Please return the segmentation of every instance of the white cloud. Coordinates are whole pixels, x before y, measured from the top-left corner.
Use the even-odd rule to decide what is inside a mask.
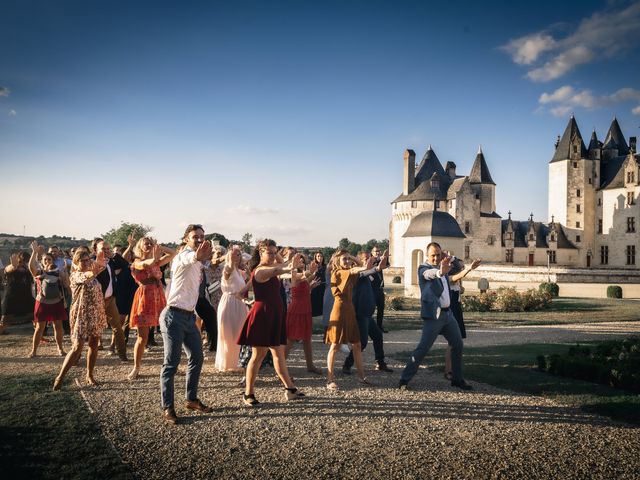
[[[628,87],[620,89],[612,94],[599,96],[594,94],[590,89],[576,90],[571,86],[565,85],[550,93],[543,93],[539,98],[539,104],[542,106],[550,106],[549,111],[556,116],[564,116],[577,107],[591,109],[609,107],[616,104],[629,101],[640,102],[640,90]],[[635,114],[640,114],[639,106],[631,110]]]
[[[636,106],[636,107],[632,109],[632,113],[635,115],[640,115],[640,105]]]
[[[10,94],[10,90],[8,87],[0,86],[0,97],[8,97]]]
[[[256,207],[243,205],[238,206],[227,209],[228,213],[239,215],[255,215],[274,214],[279,213],[279,209],[273,208]]]
[[[16,110],[12,109],[8,111],[8,115],[11,116],[16,116],[17,114]]]
[[[519,65],[532,65],[550,54],[552,58],[547,58],[542,65],[534,67],[526,74],[529,79],[542,82],[559,78],[579,66],[600,58],[608,58],[625,53],[634,47],[640,40],[640,1],[623,8],[613,6],[605,11],[597,12],[581,21],[577,28],[563,38],[554,38],[547,29],[510,40],[507,44],[500,48],[509,54],[514,62]]]

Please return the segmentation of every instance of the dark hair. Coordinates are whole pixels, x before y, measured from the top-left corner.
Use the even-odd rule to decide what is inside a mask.
[[[432,246],[435,247],[440,248],[438,249],[442,250],[442,248],[439,243],[435,242],[431,242],[427,245],[426,250],[427,253],[428,251]]]
[[[104,239],[99,237],[95,237],[92,242],[91,245],[91,250],[93,253],[97,253],[97,246],[99,243],[104,241]]]
[[[28,263],[30,259],[31,255],[26,251],[20,251],[18,254],[18,259],[24,263]]]
[[[186,228],[182,238],[183,240],[186,239],[190,232],[197,230],[202,230],[204,234],[204,229],[202,225],[198,224],[189,224]]]
[[[249,271],[253,272],[260,262],[260,255],[261,251],[266,249],[270,247],[277,247],[276,242],[271,239],[264,239],[259,241],[258,241],[252,253],[251,259],[249,261]]]
[[[324,254],[319,250],[318,250],[313,253],[313,258],[312,262],[315,263],[317,263],[315,258],[316,258],[317,255],[320,254],[322,258],[322,261],[318,264],[321,265],[326,265]]]

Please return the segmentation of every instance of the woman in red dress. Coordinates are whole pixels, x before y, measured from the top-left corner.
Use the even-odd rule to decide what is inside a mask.
[[[162,274],[160,267],[169,263],[177,253],[175,251],[157,244],[152,237],[142,237],[136,244],[133,250],[135,259],[131,267],[132,275],[139,286],[135,293],[130,318],[130,328],[137,328],[137,338],[134,348],[134,366],[127,378],[132,381],[138,378],[142,358],[149,336],[149,329],[159,326],[159,316],[166,303],[165,293],[161,282]]]
[[[313,355],[311,338],[312,332],[312,311],[310,290],[320,283],[314,279],[315,268],[313,263],[310,271],[304,272],[305,260],[304,255],[298,253],[293,258],[291,276],[291,302],[288,308],[286,322],[287,337],[286,358],[287,358],[296,341],[302,341],[305,357],[308,372],[322,374],[322,370],[316,367],[313,362]]]
[[[281,258],[277,257],[277,248],[274,240],[266,239],[259,242],[255,248],[250,262],[251,280],[255,297],[255,301],[248,314],[240,333],[237,343],[241,345],[250,345],[252,349],[252,355],[246,370],[245,392],[243,396],[245,404],[255,406],[259,404],[255,397],[254,386],[259,368],[268,351],[272,354],[275,371],[285,387],[285,400],[292,400],[305,396],[294,385],[288,371],[285,358],[286,332],[286,324],[283,313],[283,302],[280,293],[280,282],[276,276],[290,272],[291,268],[283,263]]]

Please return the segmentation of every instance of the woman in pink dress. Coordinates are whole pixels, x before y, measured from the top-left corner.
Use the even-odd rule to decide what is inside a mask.
[[[96,277],[106,266],[107,261],[102,251],[98,253],[95,261],[92,261],[87,250],[78,249],[74,255],[73,262],[73,270],[70,276],[73,302],[70,309],[70,336],[73,343],[72,348],[65,357],[60,371],[54,382],[53,390],[59,390],[65,375],[71,367],[77,363],[82,353],[84,342],[88,343],[89,349],[87,357],[87,364],[86,383],[93,386],[97,385],[93,375],[98,349],[98,341],[107,324],[107,319],[104,306],[104,298],[101,286]]]
[[[291,302],[288,307],[286,320],[287,338],[286,356],[287,358],[296,341],[302,341],[306,361],[307,371],[313,373],[322,374],[322,370],[316,367],[313,362],[313,355],[311,338],[312,332],[312,322],[311,289],[320,283],[314,280],[315,268],[313,263],[312,270],[305,272],[305,257],[301,254],[296,254],[293,258],[291,276]]]
[[[236,341],[248,312],[248,308],[242,300],[250,285],[246,280],[244,273],[239,268],[242,258],[242,251],[238,245],[233,245],[226,255],[224,268],[222,274],[221,284],[222,296],[218,305],[218,328],[217,347],[215,359],[215,368],[221,372],[242,371],[239,362],[240,345]]]
[[[162,274],[160,267],[169,263],[177,253],[175,251],[157,244],[153,238],[146,236],[138,240],[133,250],[135,259],[131,267],[132,275],[138,284],[133,301],[130,317],[130,328],[137,328],[137,338],[134,347],[134,366],[127,378],[132,381],[138,378],[142,358],[149,336],[149,329],[159,326],[159,316],[166,303],[165,293],[161,282]]]

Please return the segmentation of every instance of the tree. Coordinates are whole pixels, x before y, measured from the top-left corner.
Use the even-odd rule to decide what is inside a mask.
[[[136,241],[149,233],[152,229],[152,227],[146,225],[126,222],[121,222],[120,226],[116,228],[113,228],[101,236],[108,242],[112,245],[118,244],[123,246],[127,245],[127,238],[131,233]]]
[[[251,245],[253,237],[253,235],[247,232],[242,236],[241,241],[241,246],[243,251],[247,253],[251,253]]]

